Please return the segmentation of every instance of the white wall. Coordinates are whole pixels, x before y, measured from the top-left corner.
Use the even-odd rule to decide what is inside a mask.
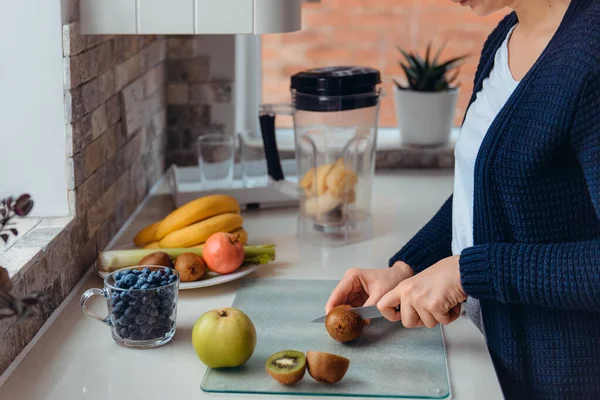
[[[0,0],[0,196],[15,195],[28,191],[36,203],[31,215],[42,216],[62,216],[68,214],[67,198],[66,139],[64,118],[61,13],[59,0],[30,1],[16,0]]]

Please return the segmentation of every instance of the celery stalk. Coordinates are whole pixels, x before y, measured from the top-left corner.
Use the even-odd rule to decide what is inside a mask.
[[[98,258],[98,270],[106,272],[113,272],[120,269],[138,265],[141,260],[148,255],[157,252],[163,252],[168,254],[171,258],[175,258],[184,253],[190,252],[202,256],[203,248],[162,248],[160,249],[144,249],[122,250],[111,250],[100,252]],[[265,264],[275,259],[275,244],[267,244],[269,245],[244,246],[244,258],[243,265],[248,265]]]

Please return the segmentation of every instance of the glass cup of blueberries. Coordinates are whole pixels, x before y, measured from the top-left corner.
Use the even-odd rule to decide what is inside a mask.
[[[148,265],[143,265],[118,270],[105,277],[103,289],[93,288],[86,291],[81,298],[81,305],[84,312],[88,315],[99,320],[111,328],[112,336],[116,343],[124,347],[139,348],[153,348],[166,344],[173,338],[176,328],[176,319],[178,295],[180,278],[177,271],[167,267]],[[96,295],[102,296],[107,300],[108,316],[104,318],[98,316],[87,309],[86,303],[89,298]]]

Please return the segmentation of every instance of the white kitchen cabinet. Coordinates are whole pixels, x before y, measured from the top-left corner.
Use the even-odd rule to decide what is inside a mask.
[[[301,4],[303,0],[81,0],[80,15],[82,34],[260,34],[294,32],[301,29]]]

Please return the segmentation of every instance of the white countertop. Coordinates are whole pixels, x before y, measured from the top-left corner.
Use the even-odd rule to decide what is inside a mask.
[[[114,343],[107,326],[83,314],[79,302],[82,293],[90,287],[102,287],[102,280],[96,275],[88,273],[28,348],[0,379],[0,400],[58,400],[91,399],[100,400],[161,399],[209,399],[219,397],[201,391],[200,386],[206,368],[198,359],[191,345],[191,329],[198,317],[210,309],[231,306],[239,281],[202,289],[181,291],[178,305],[177,332],[172,342],[162,347],[150,350],[125,349]],[[452,191],[452,177],[450,172],[416,171],[379,172],[374,184],[373,205],[375,238],[367,242],[340,248],[320,248],[295,240],[296,209],[246,212],[244,227],[249,232],[251,244],[276,243],[277,261],[260,268],[249,277],[265,279],[339,279],[348,267],[377,268],[386,267],[388,258],[408,240],[437,210]],[[465,315],[444,329],[453,399],[503,399],[483,337]],[[169,210],[170,198],[160,194],[162,187],[120,233],[116,243],[128,243],[139,228],[164,216]],[[101,315],[106,315],[106,303],[96,297],[90,308]],[[251,399],[260,398],[287,398],[282,396],[225,395],[225,398]]]

